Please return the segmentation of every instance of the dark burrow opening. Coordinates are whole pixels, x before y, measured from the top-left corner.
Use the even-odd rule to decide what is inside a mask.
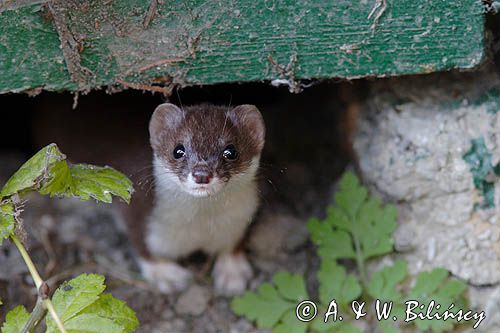
[[[330,202],[334,183],[352,160],[350,141],[356,115],[355,95],[365,90],[362,83],[352,84],[329,82],[322,82],[298,94],[292,94],[284,87],[276,88],[264,83],[232,84],[185,88],[174,92],[169,101],[180,106],[209,102],[230,107],[242,104],[255,104],[263,113],[267,132],[260,173],[261,210],[292,216],[302,223],[301,232],[305,233],[305,223],[310,216],[323,216],[326,205]],[[147,144],[149,119],[155,107],[167,99],[136,91],[127,91],[110,95],[99,91],[78,97],[76,109],[71,108],[75,101],[71,93],[43,93],[34,97],[18,94],[0,96],[0,102],[4,109],[0,137],[0,181],[1,185],[28,158],[44,145],[55,142],[71,161],[113,166],[115,161],[142,151],[144,158],[151,158]],[[133,255],[124,232],[115,226],[105,205],[96,205],[98,210],[77,206],[71,201],[31,198],[25,209],[26,228],[29,235],[28,246],[44,277],[56,276],[53,281],[66,279],[85,271],[100,271],[110,278],[109,285],[114,294],[120,295],[137,311],[142,323],[154,322],[162,310],[163,302],[175,302],[158,296],[158,301],[146,292],[140,283],[131,287],[106,270],[98,269],[109,261],[115,262],[107,268],[128,265],[134,270]],[[14,248],[4,245],[0,255],[0,267],[12,267],[0,273],[0,297],[6,306],[0,307],[0,319],[13,305],[22,304],[32,307],[34,299],[29,279]],[[265,279],[276,269],[302,270],[314,263],[313,254],[306,240],[286,255],[254,264],[258,267],[254,284]],[[227,300],[213,301],[213,307],[222,307],[229,313]],[[202,264],[196,261],[202,281],[208,278]],[[210,324],[216,332],[221,329],[215,324]],[[197,323],[189,329],[196,332]],[[293,254],[294,260],[285,259]],[[96,259],[105,257],[104,263]]]

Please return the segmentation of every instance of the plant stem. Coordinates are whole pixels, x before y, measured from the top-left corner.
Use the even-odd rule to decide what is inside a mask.
[[[38,297],[36,304],[28,320],[24,326],[21,331],[21,333],[28,333],[33,331],[43,318],[46,314],[46,310],[44,306],[43,301],[41,297]]]
[[[368,284],[368,279],[366,271],[366,267],[361,248],[361,246],[359,238],[357,232],[353,232],[353,237],[356,254],[356,260],[357,266],[360,276],[361,281],[366,290],[366,288]]]
[[[43,282],[35,266],[25,248],[18,238],[14,235],[11,235],[11,238],[14,243],[18,249],[27,266],[36,286],[37,290],[39,289]]]
[[[53,305],[50,299],[46,299],[45,301],[44,299],[44,305],[48,310],[48,311],[54,320],[61,333],[67,333]]]
[[[40,288],[44,282],[42,279],[29,255],[26,250],[24,246],[17,237],[15,234],[10,236],[13,242],[18,249],[22,257],[25,262],[32,277],[38,292],[40,291]],[[67,333],[49,297],[43,300],[43,305],[49,312],[61,333]]]

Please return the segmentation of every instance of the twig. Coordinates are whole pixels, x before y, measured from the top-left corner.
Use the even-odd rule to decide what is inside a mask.
[[[140,90],[142,90],[161,93],[167,96],[171,95],[173,87],[174,86],[166,86],[164,87],[147,85],[138,83],[127,82],[119,79],[115,80],[125,87]]]
[[[143,20],[143,27],[146,28],[148,27],[156,15],[157,13],[158,0],[151,0],[150,3],[150,4],[146,13]]]
[[[304,87],[299,81],[295,80],[294,66],[297,62],[297,54],[293,53],[290,57],[289,63],[285,66],[280,64],[276,61],[275,61],[271,55],[268,56],[268,61],[281,76],[283,78],[274,80],[270,83],[275,86],[287,85],[291,93],[298,93],[302,92]]]
[[[44,306],[49,312],[61,333],[67,333],[51,301],[48,297],[48,288],[47,284],[43,281],[38,272],[34,264],[22,243],[19,240],[16,235],[11,235],[10,237],[15,245],[18,249],[22,257],[26,264],[35,284],[35,285],[39,292],[39,297],[42,301]]]

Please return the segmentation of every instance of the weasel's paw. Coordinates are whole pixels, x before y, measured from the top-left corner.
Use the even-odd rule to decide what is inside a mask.
[[[185,289],[189,284],[192,278],[192,275],[190,271],[173,262],[165,261],[155,261],[141,260],[139,263],[143,277],[152,285],[158,289],[161,293],[168,294]]]
[[[243,254],[221,254],[217,259],[213,271],[214,284],[217,293],[229,296],[243,293],[245,290],[248,282],[253,274],[251,266]]]

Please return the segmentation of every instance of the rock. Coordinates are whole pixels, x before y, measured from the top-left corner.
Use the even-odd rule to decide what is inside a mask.
[[[466,332],[471,333],[473,332],[478,333],[496,333],[500,331],[500,286],[490,286],[486,287],[470,287],[469,294],[470,308],[478,312],[485,311],[485,320],[475,329],[471,328]],[[474,324],[474,321],[470,322]]]
[[[197,285],[192,285],[180,296],[176,304],[175,309],[178,314],[188,315],[192,315],[197,316],[202,314],[206,310],[208,303],[210,299],[210,295],[209,291],[205,288],[201,286]]]
[[[286,252],[293,252],[305,244],[308,238],[308,233],[306,227],[306,222],[294,216],[288,214],[265,211],[257,222],[251,233],[249,243],[250,249],[259,256],[265,258],[274,258],[283,257]]]
[[[450,270],[454,275],[475,285],[500,284],[500,253],[495,241],[500,233],[500,224],[496,217],[500,215],[500,183],[495,173],[495,167],[500,159],[500,79],[493,69],[487,72],[471,74],[441,74],[424,77],[377,81],[373,86],[372,94],[360,118],[359,131],[354,142],[364,180],[373,190],[398,205],[400,229],[395,235],[396,248],[405,252],[412,273],[440,266]]]

